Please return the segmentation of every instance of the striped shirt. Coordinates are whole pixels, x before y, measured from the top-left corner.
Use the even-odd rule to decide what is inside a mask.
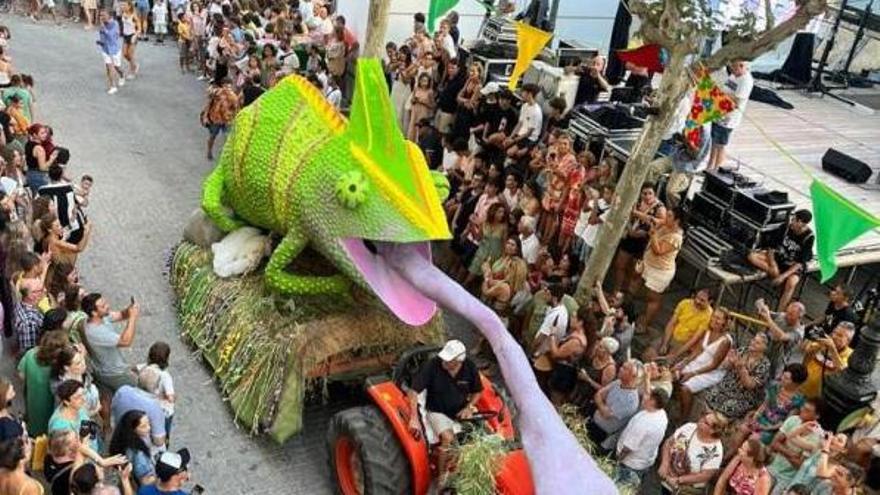
[[[14,318],[14,327],[20,353],[22,354],[28,350],[36,346],[39,336],[43,321],[43,316],[38,309],[28,304],[21,302],[15,303]]]

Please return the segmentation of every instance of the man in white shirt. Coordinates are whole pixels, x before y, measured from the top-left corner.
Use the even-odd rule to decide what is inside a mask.
[[[327,86],[326,95],[327,101],[335,108],[339,110],[342,99],[342,93],[339,87],[339,82],[336,77],[329,77]]]
[[[736,108],[725,116],[719,121],[713,123],[711,132],[712,142],[712,147],[708,166],[708,170],[716,170],[724,164],[726,158],[725,153],[725,148],[729,141],[730,135],[735,128],[740,124],[754,84],[753,78],[749,70],[748,63],[741,59],[730,64],[730,74],[721,89],[736,101]]]
[[[524,216],[520,221],[518,226],[521,245],[522,257],[530,267],[537,261],[541,246],[540,241],[535,233],[536,221],[535,217],[528,217]]]
[[[639,486],[644,475],[654,464],[668,424],[668,418],[664,408],[668,400],[667,391],[660,389],[654,389],[642,398],[642,409],[631,418],[618,439],[616,451],[618,463],[615,476],[617,482]]]
[[[448,20],[444,19],[440,24],[439,33],[442,48],[446,54],[448,60],[453,60],[458,59],[458,51],[454,40],[450,33],[451,25]]]
[[[534,84],[524,84],[521,89],[521,96],[523,101],[520,111],[519,120],[510,137],[505,140],[504,145],[507,150],[507,156],[512,159],[517,160],[527,155],[533,147],[537,145],[540,139],[543,127],[543,116],[540,105],[536,101],[536,97],[541,88]]]
[[[539,386],[549,396],[548,382],[553,368],[553,362],[547,355],[550,348],[550,342],[552,337],[562,341],[568,331],[569,315],[567,307],[563,303],[563,290],[558,276],[555,281],[548,279],[549,285],[544,291],[549,291],[549,308],[532,344],[532,356],[534,360],[533,366]]]

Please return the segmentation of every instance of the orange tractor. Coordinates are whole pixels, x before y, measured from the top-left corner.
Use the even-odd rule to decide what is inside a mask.
[[[343,410],[332,417],[327,436],[331,466],[337,492],[343,495],[427,495],[434,479],[438,476],[435,445],[431,440],[419,411],[412,411],[406,395],[407,387],[422,365],[437,354],[437,347],[424,347],[405,352],[392,370],[392,376],[371,377],[366,380],[366,392],[372,404]],[[489,379],[482,375],[483,392],[476,405],[478,410],[470,422],[500,436],[505,440],[515,442],[516,436],[512,416],[502,393]],[[496,493],[503,495],[534,495],[534,489],[526,457],[522,449],[516,449],[506,455],[495,478]],[[409,428],[411,414],[419,414],[423,428],[418,434]]]

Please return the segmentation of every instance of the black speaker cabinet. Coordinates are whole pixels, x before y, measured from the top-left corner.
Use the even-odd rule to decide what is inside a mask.
[[[824,155],[822,159],[822,169],[851,183],[866,183],[872,174],[871,168],[863,162],[830,147]]]

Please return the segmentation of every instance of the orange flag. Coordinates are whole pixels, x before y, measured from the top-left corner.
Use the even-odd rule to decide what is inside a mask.
[[[511,90],[515,90],[518,82],[520,78],[528,68],[531,62],[540,52],[552,37],[552,33],[541,30],[523,22],[517,20],[516,24],[517,36],[517,49],[518,47],[517,59],[508,85]]]

